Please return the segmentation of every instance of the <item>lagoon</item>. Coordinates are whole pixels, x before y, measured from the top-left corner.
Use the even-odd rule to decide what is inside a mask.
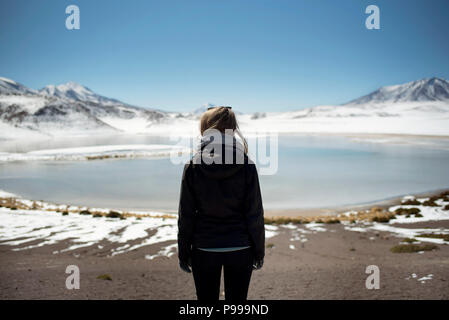
[[[449,187],[449,139],[427,139],[425,143],[381,143],[339,136],[312,135],[279,136],[278,169],[275,175],[260,175],[260,181],[265,209],[292,209],[331,208],[369,203],[408,194],[425,192]],[[175,165],[167,158],[139,159],[114,159],[87,161],[20,161],[0,163],[0,189],[17,194],[25,198],[57,203],[132,210],[176,212],[183,165]],[[0,152],[23,152],[34,150],[85,146],[119,144],[174,144],[168,137],[122,135],[124,136],[51,140],[39,142],[17,142],[5,141],[0,143]]]

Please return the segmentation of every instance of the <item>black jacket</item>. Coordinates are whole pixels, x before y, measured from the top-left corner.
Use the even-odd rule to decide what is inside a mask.
[[[189,163],[185,165],[182,178],[178,217],[178,251],[180,261],[186,261],[190,256],[192,246],[202,248],[214,248],[244,246],[251,246],[255,255],[255,259],[260,259],[264,257],[265,238],[264,223],[264,213],[257,171],[254,163],[242,151],[242,145],[233,138],[233,144],[223,144],[209,154],[205,147],[211,141],[202,143],[199,150]],[[224,154],[231,151],[235,160],[233,164],[225,164]],[[206,164],[203,159],[221,159],[221,163]],[[242,155],[243,163],[234,163],[238,154]]]

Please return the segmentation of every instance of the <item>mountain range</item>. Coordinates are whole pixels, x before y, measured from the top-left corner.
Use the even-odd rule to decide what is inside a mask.
[[[0,122],[18,129],[23,129],[49,136],[60,133],[81,134],[87,130],[92,133],[117,132],[124,131],[108,123],[117,119],[122,120],[140,119],[150,126],[161,121],[166,117],[166,113],[158,110],[147,109],[127,104],[115,99],[102,96],[84,86],[71,82],[57,86],[49,85],[39,90],[30,89],[10,79],[0,78]]]
[[[0,138],[7,139],[25,137],[31,134],[47,136],[99,134],[110,133],[147,133],[166,134],[170,132],[182,132],[197,127],[198,116],[213,104],[207,103],[191,112],[185,113],[169,112],[130,105],[115,99],[103,96],[84,86],[73,82],[57,85],[49,85],[39,90],[34,90],[12,80],[0,77]],[[449,81],[439,78],[429,78],[410,82],[405,84],[382,87],[373,92],[342,105],[320,106],[290,112],[268,112],[249,114],[239,114],[241,125],[248,131],[257,131],[268,127],[280,131],[294,132],[350,131],[355,128],[359,128],[362,122],[371,127],[374,122],[376,127],[383,126],[388,132],[396,130],[388,129],[388,119],[402,119],[401,125],[411,124],[416,119],[433,119],[438,121],[438,128],[449,127]],[[445,134],[445,130],[433,131],[429,129],[422,132],[441,133]],[[373,126],[368,132],[377,132]],[[348,119],[358,119],[349,122]]]

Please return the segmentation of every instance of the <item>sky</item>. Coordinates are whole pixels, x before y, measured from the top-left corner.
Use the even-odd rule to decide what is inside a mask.
[[[277,0],[204,0],[160,1],[138,0],[121,1],[83,0],[0,0],[0,76],[9,78],[37,90],[49,84],[59,84],[72,81],[85,85],[100,94],[139,106],[174,111],[191,111],[208,102],[219,105],[229,105],[242,112],[295,110],[316,105],[341,104],[368,93],[382,86],[397,84],[434,76],[449,79],[449,0],[418,1],[408,0],[297,0],[293,1]],[[380,8],[380,30],[369,30],[365,27],[366,7],[373,4]],[[80,10],[80,30],[66,29],[66,6],[76,4]]]

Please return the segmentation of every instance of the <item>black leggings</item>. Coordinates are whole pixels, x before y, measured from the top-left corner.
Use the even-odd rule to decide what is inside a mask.
[[[219,294],[222,266],[224,270],[225,301],[242,301],[247,299],[248,289],[252,272],[253,258],[253,253],[251,248],[243,249],[235,251],[225,252],[213,252],[205,251],[194,248],[192,254],[192,270],[195,283],[197,298],[201,301],[205,301],[214,302],[219,300]]]

